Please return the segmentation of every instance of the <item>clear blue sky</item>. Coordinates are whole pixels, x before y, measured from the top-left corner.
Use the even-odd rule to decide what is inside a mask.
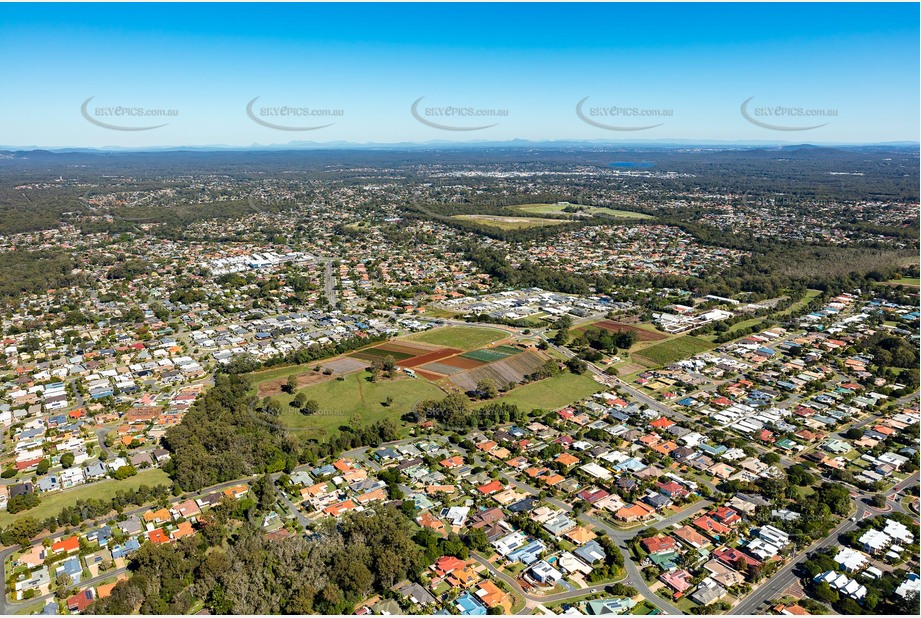
[[[278,144],[294,140],[375,142],[531,139],[660,139],[819,142],[871,142],[919,139],[919,6],[915,4],[636,4],[307,5],[191,4],[0,5],[0,109],[0,145],[63,147]],[[246,117],[246,103],[258,96],[257,106],[287,106],[343,110],[339,118],[260,118],[290,125],[336,124],[318,131],[285,132],[259,125]],[[409,113],[413,102],[424,95],[420,110],[436,105],[509,110],[506,118],[426,118],[453,126],[498,125],[478,131],[445,131],[421,123]],[[759,119],[780,126],[828,125],[807,131],[787,132],[758,127],[741,116],[740,105],[751,96],[750,115],[758,108],[780,106],[837,110],[837,116],[818,120],[789,117]],[[601,122],[623,126],[664,125],[643,131],[612,131],[592,126],[576,116],[576,104],[587,96],[584,113],[595,107],[616,106],[671,110],[672,116],[655,119],[592,116]],[[97,105],[177,109],[179,116],[165,119],[105,118],[93,112]],[[170,123],[154,131],[116,132],[90,123],[80,113],[81,104],[90,97],[93,118],[129,126]]]

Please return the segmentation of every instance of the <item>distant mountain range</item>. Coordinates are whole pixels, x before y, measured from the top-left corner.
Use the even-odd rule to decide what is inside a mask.
[[[192,152],[226,151],[281,151],[304,150],[422,150],[430,149],[447,150],[505,148],[548,149],[579,148],[686,149],[749,150],[757,148],[791,152],[849,149],[910,148],[919,149],[919,142],[903,141],[872,143],[835,143],[793,144],[781,141],[726,141],[704,140],[625,140],[616,142],[607,140],[558,140],[536,141],[517,139],[505,141],[474,141],[464,142],[442,141],[385,143],[293,141],[282,144],[254,144],[250,146],[205,145],[199,146],[129,147],[112,146],[97,148],[70,147],[46,148],[35,146],[12,146],[0,145],[0,152],[22,154],[28,152],[34,155],[40,152],[57,153],[151,152],[177,151]]]

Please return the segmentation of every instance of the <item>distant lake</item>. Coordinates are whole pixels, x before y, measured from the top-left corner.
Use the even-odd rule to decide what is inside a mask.
[[[615,162],[609,163],[609,166],[616,167],[639,167],[644,168],[651,167],[655,166],[655,163],[646,161],[638,162],[622,162]]]

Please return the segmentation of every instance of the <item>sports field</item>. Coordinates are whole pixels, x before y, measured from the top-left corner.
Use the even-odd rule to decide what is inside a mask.
[[[471,326],[447,326],[417,333],[406,337],[407,340],[459,349],[463,351],[468,351],[477,349],[499,340],[506,338],[509,334],[497,329],[486,328]]]

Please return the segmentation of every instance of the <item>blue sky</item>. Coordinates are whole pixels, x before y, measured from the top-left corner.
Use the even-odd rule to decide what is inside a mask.
[[[318,5],[180,4],[0,5],[0,79],[5,93],[0,99],[0,145],[62,147],[279,144],[294,141],[415,142],[526,139],[787,141],[856,143],[919,139],[919,6],[915,4],[627,4]],[[115,106],[179,111],[175,117],[149,118],[102,115]],[[269,116],[269,107],[342,111],[336,117]],[[283,127],[333,125],[313,131],[283,131],[258,124],[247,115],[246,104],[257,96],[253,116]],[[508,114],[489,118],[435,115],[445,106]],[[146,131],[119,131],[100,127],[81,115],[81,105],[92,96],[86,110],[91,119],[121,127],[166,126]],[[442,126],[464,128],[496,124],[476,131],[450,131],[423,124],[409,112],[413,102],[422,97],[416,115]],[[619,129],[661,125],[650,129],[626,131],[601,128],[580,120],[575,107],[584,97],[583,116]],[[739,107],[752,96],[747,113],[773,130],[745,120]],[[627,108],[657,117],[631,116],[610,107]],[[806,131],[776,130],[822,125]]]

